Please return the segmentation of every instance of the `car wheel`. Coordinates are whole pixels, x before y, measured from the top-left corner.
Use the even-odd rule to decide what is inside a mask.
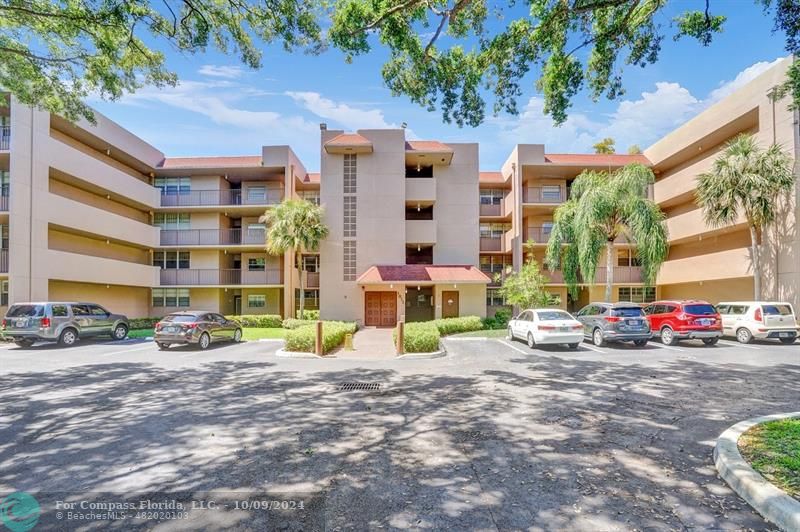
[[[743,344],[748,344],[752,342],[753,336],[747,328],[743,327],[736,331],[736,337],[739,342]]]
[[[568,345],[569,349],[573,350],[577,350],[579,345],[578,343],[571,343],[569,344]]]
[[[791,337],[793,338],[779,338],[780,342],[784,344],[794,344],[796,339],[797,338]]]
[[[209,334],[204,332],[200,337],[199,340],[198,345],[201,350],[204,350],[208,348],[211,342],[211,340]]]
[[[125,324],[120,324],[116,326],[111,335],[113,339],[119,341],[124,340],[127,336],[128,332],[128,328]]]
[[[17,346],[25,348],[32,347],[35,342],[34,340],[30,339],[21,339],[19,340],[15,340],[14,342]]]
[[[242,330],[240,329],[236,329],[234,333],[233,340],[236,344],[237,343],[241,342],[242,336]]]
[[[157,343],[159,350],[166,350],[169,348],[170,344],[164,343]]]
[[[515,338],[511,327],[509,327],[507,333],[508,331],[508,339],[512,341],[516,339]]]
[[[703,341],[704,344],[710,346],[716,345],[718,342],[719,338],[704,338]]]
[[[648,341],[649,340],[644,339],[640,339],[638,340],[634,340],[634,345],[640,347],[647,345]]]
[[[527,344],[529,348],[533,348],[535,347],[535,343],[533,335],[529,332],[527,336]]]
[[[603,347],[601,346],[605,345],[605,341],[603,337],[601,329],[600,330],[599,328],[594,330],[592,337],[593,344],[598,347]]]
[[[58,342],[61,346],[71,346],[75,344],[78,339],[78,335],[74,328],[68,328],[63,330],[59,337]]]
[[[664,327],[661,331],[660,335],[661,337],[662,344],[670,346],[674,346],[678,343],[678,339],[676,338],[673,330],[669,327]]]

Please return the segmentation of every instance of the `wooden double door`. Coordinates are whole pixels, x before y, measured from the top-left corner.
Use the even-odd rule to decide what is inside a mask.
[[[397,295],[395,291],[377,292],[365,292],[365,326],[381,326],[392,327],[396,325],[397,319]]]

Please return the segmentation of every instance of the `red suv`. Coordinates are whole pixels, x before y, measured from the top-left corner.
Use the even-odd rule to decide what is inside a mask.
[[[686,300],[682,301],[658,301],[645,306],[644,311],[650,322],[651,330],[655,335],[659,335],[663,345],[676,345],[681,339],[701,339],[707,345],[715,345],[722,335],[722,321],[720,315],[713,305],[705,301],[699,300]]]

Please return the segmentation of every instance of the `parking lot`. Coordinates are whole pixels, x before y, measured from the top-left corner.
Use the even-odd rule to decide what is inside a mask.
[[[290,359],[275,356],[280,342],[252,342],[214,346],[204,353],[182,347],[163,352],[147,341],[85,343],[68,349],[47,345],[24,350],[12,345],[0,347],[0,490],[82,494],[253,489],[320,499],[316,518],[302,528],[526,528],[582,530],[720,528],[764,528],[768,525],[718,479],[710,456],[715,437],[735,421],[758,415],[797,409],[800,392],[800,345],[761,343],[743,346],[727,340],[712,348],[693,341],[670,347],[654,342],[643,348],[613,344],[600,348],[584,343],[576,352],[554,347],[530,349],[523,343],[499,339],[445,339],[448,356],[432,360]],[[263,522],[257,512],[193,512],[192,528],[242,528]],[[338,391],[340,383],[380,383],[379,391]],[[126,528],[126,523],[104,523],[105,528]]]

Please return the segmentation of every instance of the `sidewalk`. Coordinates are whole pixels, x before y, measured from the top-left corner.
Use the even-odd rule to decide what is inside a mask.
[[[394,328],[365,327],[356,332],[353,339],[353,350],[349,351],[342,349],[338,349],[335,356],[345,358],[355,358],[369,360],[378,360],[393,359],[397,356],[392,336]]]

